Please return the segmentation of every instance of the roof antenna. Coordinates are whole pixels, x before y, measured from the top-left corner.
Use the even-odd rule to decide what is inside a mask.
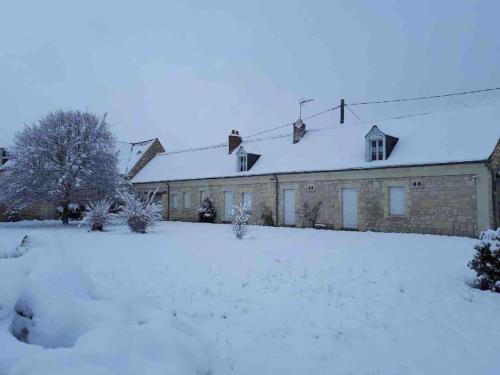
[[[301,121],[302,117],[302,107],[305,103],[310,102],[314,100],[313,98],[309,99],[301,99],[299,102],[299,118]]]

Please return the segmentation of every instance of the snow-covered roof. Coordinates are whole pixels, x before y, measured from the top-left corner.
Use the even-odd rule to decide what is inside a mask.
[[[187,152],[158,154],[132,179],[132,183],[223,177],[293,172],[375,168],[393,166],[420,165],[487,160],[492,153],[500,137],[500,104],[422,115],[413,117],[372,122],[364,124],[346,123],[342,125],[337,125],[322,123],[306,124],[307,132],[297,145],[292,143],[292,127],[288,130],[288,134],[254,140],[243,138],[242,144],[247,152],[261,155],[251,170],[244,172],[236,172],[236,152],[228,154],[227,146]],[[372,128],[374,124],[384,133],[399,139],[388,160],[366,161],[365,152],[365,136]]]
[[[116,142],[116,148],[119,154],[118,160],[118,164],[119,172],[124,175],[128,174],[138,161],[141,157],[149,148],[153,143],[154,139],[145,141],[132,143],[119,141]]]

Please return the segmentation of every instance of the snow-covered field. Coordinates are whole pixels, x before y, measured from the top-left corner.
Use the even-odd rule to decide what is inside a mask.
[[[0,224],[0,254],[18,254],[15,249],[24,235],[28,234],[27,251],[23,256],[0,259],[0,374],[198,374],[287,374],[500,374],[500,295],[473,289],[466,283],[474,277],[465,264],[473,256],[472,239],[434,236],[344,232],[257,227],[243,240],[234,239],[227,225],[161,223],[146,235],[133,234],[123,225],[112,226],[107,233],[89,233],[86,228],[74,226],[65,229],[59,222]],[[29,344],[18,341],[11,332],[27,338]]]

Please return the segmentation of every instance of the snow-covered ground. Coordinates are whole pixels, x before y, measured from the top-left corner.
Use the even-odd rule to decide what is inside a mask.
[[[89,233],[86,228],[74,226],[65,229],[59,222],[0,224],[0,254],[12,254],[24,235],[28,235],[27,252],[20,257],[0,259],[0,374],[213,374],[371,374],[500,374],[500,295],[473,289],[466,283],[474,277],[465,264],[473,256],[472,239],[434,236],[344,232],[262,227],[254,227],[246,239],[235,240],[226,225],[162,222],[147,235],[133,234],[123,225],[112,226],[107,233]],[[11,333],[26,337],[30,344],[18,341]]]

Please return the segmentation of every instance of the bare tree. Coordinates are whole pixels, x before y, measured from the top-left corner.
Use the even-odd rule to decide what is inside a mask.
[[[100,117],[92,113],[76,111],[57,111],[48,114],[34,124],[17,133],[10,157],[10,164],[2,176],[0,182],[4,190],[3,202],[8,208],[21,209],[37,203],[48,203],[62,206],[62,222],[68,224],[69,203],[85,204],[88,200],[101,200],[114,196],[120,179],[117,167],[117,155],[113,136],[106,121],[106,115]]]

